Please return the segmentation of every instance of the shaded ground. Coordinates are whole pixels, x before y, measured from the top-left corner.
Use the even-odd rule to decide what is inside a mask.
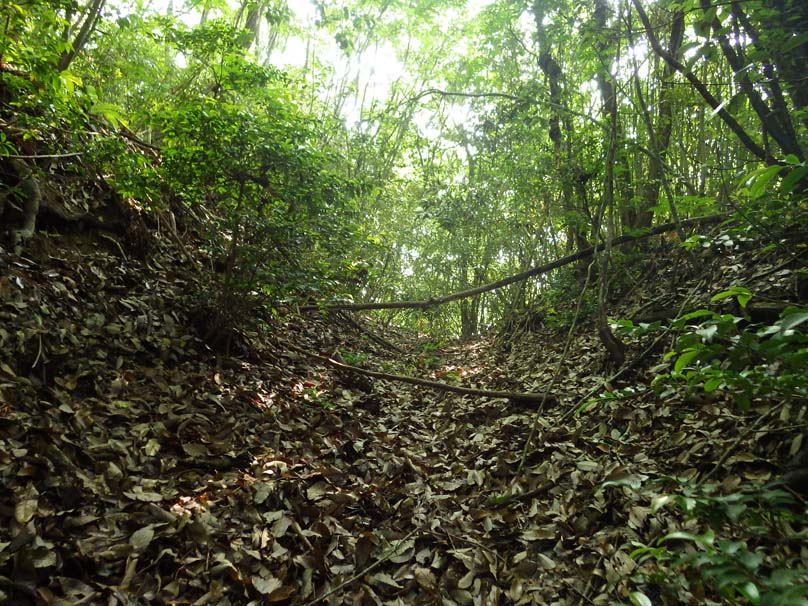
[[[606,604],[627,599],[638,564],[629,552],[685,525],[672,509],[650,510],[653,497],[679,486],[671,478],[702,479],[709,473],[729,491],[745,481],[775,479],[781,462],[798,447],[801,411],[759,400],[747,414],[719,398],[707,401],[675,391],[661,397],[648,390],[598,403],[571,415],[605,387],[651,383],[671,337],[647,351],[651,338],[630,343],[628,359],[639,361],[625,376],[613,379],[591,325],[582,319],[564,356],[568,323],[548,317],[532,331],[433,351],[387,334],[406,354],[392,351],[337,317],[285,316],[262,331],[242,334],[239,357],[218,358],[199,338],[199,269],[167,244],[148,262],[133,260],[107,239],[90,237],[66,242],[42,234],[26,257],[2,256],[0,292],[0,604],[314,604]],[[649,268],[655,279],[641,279],[623,295],[619,310],[628,317],[659,300],[667,306],[706,304],[710,294],[743,278],[763,296],[787,298],[793,275],[777,254],[767,258],[733,249],[730,253]],[[340,357],[358,366],[487,388],[556,392],[562,403],[542,409],[509,401],[465,397],[342,373],[293,349]],[[801,528],[785,528],[772,541],[784,557],[808,559]],[[645,589],[662,603],[706,603],[702,597],[660,585]]]

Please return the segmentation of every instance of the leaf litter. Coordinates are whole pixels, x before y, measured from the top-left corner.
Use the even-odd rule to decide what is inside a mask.
[[[536,414],[536,406],[504,399],[475,398],[343,373],[287,346],[319,354],[340,349],[364,354],[367,369],[395,369],[473,387],[542,391],[549,384],[562,351],[561,331],[547,326],[515,336],[444,348],[435,369],[420,363],[416,338],[394,334],[401,355],[337,316],[283,316],[268,322],[268,330],[244,332],[249,349],[220,363],[195,333],[192,293],[201,290],[200,275],[185,257],[165,243],[151,262],[120,258],[115,249],[92,240],[79,250],[46,242],[32,258],[7,256],[0,286],[0,602],[14,605],[139,604],[349,604],[540,605],[607,604],[631,599],[629,578],[641,565],[629,556],[634,547],[684,527],[676,512],[653,505],[675,477],[697,480],[731,447],[720,476],[728,490],[742,481],[774,478],[777,462],[799,447],[797,409],[772,414],[747,444],[731,442],[772,404],[758,401],[755,415],[744,414],[723,401],[695,402],[677,392],[661,398],[646,389],[629,398],[606,400],[578,415],[569,415],[584,393],[610,388],[594,330],[583,323],[555,386],[561,401]],[[806,563],[806,548],[787,540],[780,548]],[[653,373],[649,360],[633,379],[648,382]],[[736,258],[730,272],[747,265]]]

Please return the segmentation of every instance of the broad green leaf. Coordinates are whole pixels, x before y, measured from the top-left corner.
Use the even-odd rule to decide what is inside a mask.
[[[689,362],[690,362],[700,353],[699,350],[693,349],[691,348],[680,355],[676,362],[674,366],[674,372],[679,373],[687,366]]]
[[[757,586],[751,581],[742,584],[738,589],[738,592],[753,604],[760,604],[760,591]]]
[[[781,333],[792,329],[806,321],[808,321],[808,312],[804,312],[800,313],[796,313],[788,315],[779,321],[779,329]]]
[[[792,169],[786,174],[781,183],[780,188],[780,192],[783,194],[788,194],[794,192],[798,183],[808,176],[808,164],[806,164]]]
[[[634,606],[653,606],[652,601],[644,593],[637,591],[633,591],[628,595],[631,601]]]
[[[754,199],[761,197],[765,192],[769,184],[784,168],[779,165],[774,165],[753,171],[747,178],[746,182],[750,197]]]
[[[697,310],[684,315],[679,319],[686,321],[701,317],[710,316],[715,316],[715,312],[704,309],[700,309],[702,310]]]
[[[725,380],[721,377],[715,377],[708,380],[704,382],[704,391],[707,393],[711,393],[720,387],[721,387]]]
[[[745,309],[747,303],[752,297],[752,292],[743,287],[733,287],[715,295],[711,298],[711,302],[715,302],[732,297],[736,297],[740,306]]]
[[[656,495],[652,498],[651,503],[651,512],[655,513],[668,504],[672,502],[670,495],[662,494],[664,495]]]
[[[706,532],[700,535],[695,534],[682,531],[677,531],[666,535],[659,540],[660,543],[671,540],[688,540],[704,547],[708,547],[714,544],[715,540],[715,533],[711,530],[707,530]]]

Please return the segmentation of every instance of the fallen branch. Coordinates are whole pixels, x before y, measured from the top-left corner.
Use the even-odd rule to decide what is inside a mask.
[[[556,396],[546,393],[495,391],[456,386],[434,381],[401,375],[397,375],[366,369],[345,364],[334,359],[301,349],[287,342],[285,346],[297,353],[306,356],[342,370],[381,379],[427,387],[433,389],[466,395],[494,398],[502,398],[517,402],[529,403],[543,401],[553,403],[558,401]]]
[[[340,320],[344,321],[366,335],[372,340],[386,348],[401,354],[406,354],[404,350],[377,334],[369,328],[361,324],[348,315],[337,312],[337,316]]]
[[[595,251],[594,246],[568,256],[497,281],[467,290],[424,301],[408,301],[352,304],[344,303],[300,306],[300,311],[331,310],[352,310],[350,311],[389,309],[427,309],[458,300],[472,297],[482,293],[498,289],[531,278],[591,256]],[[653,236],[683,228],[720,222],[727,218],[723,215],[713,215],[685,220],[678,223],[670,223],[658,226],[638,235],[626,235],[615,238],[612,242],[612,247],[649,238]]]

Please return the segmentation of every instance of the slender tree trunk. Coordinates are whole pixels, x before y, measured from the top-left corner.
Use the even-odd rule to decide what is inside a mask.
[[[722,23],[717,17],[713,17],[710,24],[721,49],[728,63],[734,72],[735,78],[758,117],[764,130],[764,134],[771,136],[777,143],[784,154],[793,154],[801,160],[805,157],[796,139],[796,135],[788,111],[783,112],[776,110],[778,100],[779,84],[776,78],[772,72],[774,89],[769,82],[769,97],[775,101],[775,109],[771,107],[756,88],[750,78],[747,60],[743,46],[734,44],[730,39]],[[734,34],[738,39],[744,35],[753,36],[755,32],[741,32],[737,27],[739,15],[746,16],[737,4],[733,11],[733,20],[736,27]],[[710,0],[701,0],[702,9],[706,12],[712,7]]]
[[[609,68],[619,57],[614,57],[610,49],[612,45],[603,33],[607,31],[608,6],[605,0],[595,0],[594,19],[600,42],[597,48],[600,60],[597,78],[602,98],[602,112],[608,120],[609,130],[606,153],[602,200],[593,225],[593,241],[599,241],[600,222],[606,219],[605,249],[598,253],[598,310],[596,319],[598,335],[616,367],[622,366],[625,358],[625,346],[614,334],[609,325],[607,316],[610,254],[614,235],[615,183],[615,166],[619,141],[619,121],[616,86]]]
[[[641,228],[650,227],[653,217],[652,208],[658,205],[661,187],[665,178],[665,164],[672,134],[673,115],[671,98],[675,69],[666,61],[663,68],[657,104],[658,109],[656,130],[650,120],[648,109],[644,104],[639,83],[635,77],[638,96],[648,129],[649,145],[652,153],[649,159],[648,175],[642,187],[641,206],[632,228]],[[683,39],[684,27],[684,12],[676,11],[673,15],[667,53],[678,60]],[[674,221],[679,220],[674,216]]]
[[[806,65],[808,65],[808,9],[808,3],[803,0],[768,0],[764,3],[771,9],[770,15],[762,24],[768,31],[783,32],[787,34],[783,39],[791,41],[801,41],[786,53],[773,48],[769,53],[772,57],[772,61],[777,67],[776,71],[782,75],[784,85],[792,101],[796,111],[794,115],[800,115],[804,127],[808,128],[808,112],[804,111],[808,104],[808,79],[806,75]]]
[[[660,188],[664,188],[672,220],[678,224],[680,221],[672,188],[665,172],[667,155],[672,131],[672,110],[670,106],[670,79],[673,74],[672,68],[666,63],[663,78],[663,86],[659,93],[658,104],[659,108],[658,131],[654,126],[638,74],[639,67],[634,59],[635,66],[633,78],[637,102],[647,131],[650,151],[648,176],[643,188],[643,199],[641,203],[640,211],[632,228],[646,228],[651,226],[653,215],[652,208],[659,204]],[[680,11],[674,19],[669,49],[675,57],[681,44],[684,25],[683,15]]]
[[[69,50],[62,53],[56,69],[60,72],[67,70],[69,66],[75,58],[82,50],[88,41],[96,26],[102,10],[105,4],[106,0],[92,0],[91,4],[87,8],[82,15],[82,19],[80,29],[72,41]],[[75,28],[71,27],[70,32]],[[69,35],[69,31],[64,32]]]
[[[549,85],[552,110],[549,127],[549,137],[552,142],[559,169],[558,173],[561,181],[562,205],[564,211],[567,230],[567,250],[585,250],[589,245],[585,237],[584,220],[582,214],[574,203],[573,188],[581,176],[572,168],[569,141],[565,139],[565,134],[562,129],[568,134],[571,129],[565,126],[565,119],[563,113],[564,103],[561,86],[562,70],[551,51],[543,22],[545,14],[544,0],[533,0],[533,11],[540,51],[539,58],[539,66],[547,79]],[[566,161],[566,171],[562,165]]]
[[[645,29],[648,40],[655,53],[663,59],[674,69],[683,75],[693,87],[744,145],[753,154],[760,160],[770,165],[776,165],[777,161],[757,142],[751,136],[744,127],[740,125],[735,117],[729,113],[722,103],[718,100],[695,74],[669,53],[661,46],[647,15],[639,0],[631,0]]]

